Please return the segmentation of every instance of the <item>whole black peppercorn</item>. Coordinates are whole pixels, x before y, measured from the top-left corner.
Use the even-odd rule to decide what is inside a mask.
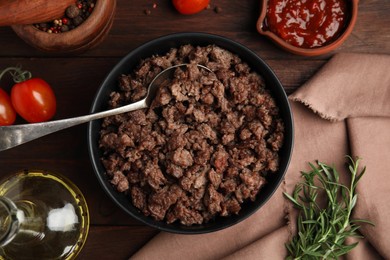
[[[72,19],[72,21],[73,25],[77,26],[81,24],[84,20],[81,16],[76,16],[76,17]]]
[[[61,28],[61,32],[65,32],[69,31],[69,29],[68,25],[62,25]]]
[[[42,28],[47,28],[48,27],[47,23],[41,23],[38,25]]]
[[[214,12],[217,13],[221,13],[222,9],[221,7],[217,6],[214,8]]]
[[[72,19],[80,15],[80,9],[75,5],[70,5],[66,10],[66,15],[70,18]]]
[[[68,6],[63,17],[59,18],[55,20],[43,23],[33,24],[36,28],[42,31],[52,33],[59,33],[69,31],[74,29],[88,19],[94,8],[97,0],[75,0],[75,4]]]

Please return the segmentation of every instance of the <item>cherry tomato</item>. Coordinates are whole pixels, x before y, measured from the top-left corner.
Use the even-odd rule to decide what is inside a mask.
[[[23,118],[30,123],[47,121],[53,117],[56,111],[56,99],[54,93],[52,89],[47,82],[39,78],[32,78],[25,81],[16,84],[12,87],[11,92],[11,98],[12,104],[17,113]]]
[[[175,8],[182,14],[188,15],[197,13],[205,9],[209,4],[210,0],[172,0],[172,2]]]
[[[11,100],[7,93],[2,89],[0,89],[0,126],[10,125],[14,123],[16,118],[16,113],[13,107],[12,108]]]

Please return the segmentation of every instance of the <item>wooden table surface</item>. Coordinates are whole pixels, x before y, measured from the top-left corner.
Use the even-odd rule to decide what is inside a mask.
[[[107,38],[99,46],[80,55],[49,54],[41,52],[27,45],[8,27],[0,28],[0,69],[18,64],[31,71],[35,76],[45,78],[52,86],[57,96],[58,108],[55,120],[82,115],[89,112],[93,97],[103,79],[114,65],[125,55],[138,46],[154,38],[167,34],[186,31],[214,33],[234,40],[252,49],[272,67],[284,86],[287,93],[291,93],[314,74],[336,52],[352,52],[390,54],[390,0],[360,0],[358,19],[352,34],[342,46],[332,53],[323,56],[310,58],[293,55],[285,52],[256,32],[255,24],[260,10],[260,1],[251,1],[211,0],[211,8],[195,15],[185,16],[178,14],[168,0],[118,0],[116,14],[113,26]],[[112,202],[100,187],[91,166],[87,149],[87,125],[81,125],[48,136],[21,146],[0,153],[0,177],[24,169],[43,169],[61,173],[71,179],[83,192],[89,205],[91,224],[88,239],[78,259],[127,259],[155,235],[159,232],[134,220],[128,216]],[[1,83],[2,88],[9,92],[11,85],[10,79],[5,78]],[[218,13],[214,11],[215,6],[221,9]],[[144,14],[145,9],[152,12],[148,15]],[[157,4],[155,9],[152,4]]]

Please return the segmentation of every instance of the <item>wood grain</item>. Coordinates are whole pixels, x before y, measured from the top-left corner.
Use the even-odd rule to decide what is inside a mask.
[[[195,15],[184,16],[177,13],[169,1],[135,0],[119,0],[113,26],[108,36],[99,46],[80,55],[74,55],[53,53],[49,54],[38,51],[25,43],[8,27],[0,27],[0,69],[13,65],[19,64],[32,72],[34,76],[43,78],[51,84],[57,96],[58,110],[55,119],[71,117],[89,113],[92,100],[101,83],[112,67],[125,55],[133,49],[151,39],[174,32],[193,31],[207,32],[224,36],[241,43],[253,50],[268,63],[280,80],[287,93],[291,93],[304,83],[320,69],[335,52],[353,52],[390,54],[390,0],[360,0],[358,19],[354,30],[349,38],[339,49],[327,55],[311,58],[297,56],[283,51],[255,31],[255,26],[260,6],[258,1],[248,1],[211,0],[211,8]],[[100,187],[91,166],[87,149],[87,125],[81,125],[45,137],[16,148],[0,153],[0,177],[27,168],[35,168],[49,170],[64,174],[70,179],[83,191],[90,209],[91,227],[88,240],[78,259],[126,259],[158,232],[142,224],[128,216],[110,200]],[[12,85],[10,77],[5,77],[0,84],[8,92]],[[223,10],[219,13],[213,12],[216,5]],[[144,10],[150,10],[150,15],[145,15]],[[24,122],[18,118],[18,123]],[[157,7],[153,8],[155,2]]]
[[[90,230],[85,246],[79,255],[77,259],[87,260],[92,259],[106,260],[127,259],[133,254],[142,246],[144,245],[146,241],[153,237],[158,231],[149,228],[139,227],[117,226],[111,227],[97,226],[93,226]]]
[[[0,26],[6,26],[18,24],[27,24],[43,22],[53,20],[63,16],[67,7],[75,2],[74,0],[64,0],[60,1],[52,0],[36,0],[32,1],[28,0],[2,0],[0,3]]]

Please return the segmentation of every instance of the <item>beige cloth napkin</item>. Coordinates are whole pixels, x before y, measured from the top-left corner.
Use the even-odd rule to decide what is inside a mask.
[[[284,181],[272,198],[256,213],[246,220],[230,228],[209,234],[195,235],[180,235],[161,232],[133,256],[132,259],[282,259],[288,255],[284,245],[294,232],[296,217],[291,204],[281,195],[285,191],[291,193],[295,185],[300,180],[300,171],[309,169],[307,163],[317,160],[337,166],[340,170],[344,181],[348,180],[348,173],[344,170],[345,155],[349,154],[362,158],[361,163],[367,166],[366,174],[359,183],[357,190],[359,197],[353,217],[369,219],[375,223],[375,227],[362,225],[361,231],[365,238],[360,241],[359,245],[346,256],[347,259],[371,259],[390,258],[390,171],[388,165],[390,165],[390,56],[362,54],[336,54],[314,77],[289,97],[294,115],[295,131],[295,144],[292,159]]]

